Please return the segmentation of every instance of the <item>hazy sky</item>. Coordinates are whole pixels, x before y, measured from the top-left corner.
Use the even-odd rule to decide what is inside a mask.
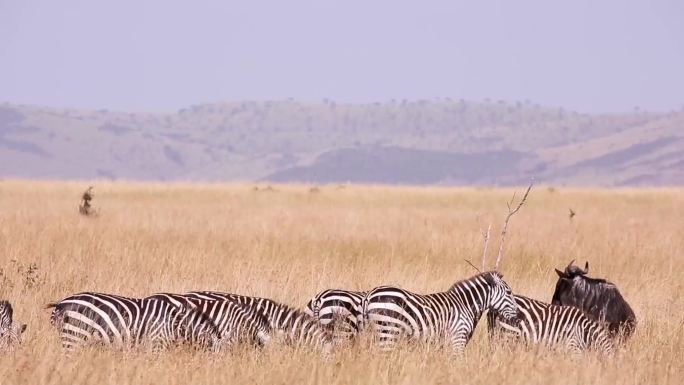
[[[374,101],[444,97],[474,99],[528,100],[585,111],[622,111],[638,106],[661,111],[684,106],[684,1],[562,1],[453,1],[349,1],[139,1],[54,1],[0,0],[0,101],[46,105],[127,110],[174,110],[193,104],[226,100],[294,98],[304,100]]]

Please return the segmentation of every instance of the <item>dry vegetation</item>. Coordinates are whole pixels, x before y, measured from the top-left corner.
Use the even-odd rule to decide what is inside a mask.
[[[420,292],[444,290],[455,281],[474,274],[463,258],[478,260],[482,250],[481,227],[494,222],[493,235],[502,221],[511,190],[430,188],[346,187],[321,186],[318,194],[310,194],[307,186],[278,186],[273,193],[263,194],[246,185],[97,184],[99,217],[81,216],[74,208],[84,184],[3,181],[0,186],[0,296],[15,303],[15,318],[28,324],[24,345],[0,358],[0,382],[10,384],[64,383],[260,383],[360,383],[379,384],[452,383],[563,384],[608,383],[681,383],[682,372],[684,309],[681,280],[684,245],[684,195],[682,190],[580,190],[535,188],[524,209],[511,220],[501,271],[516,292],[549,301],[555,281],[553,267],[563,267],[571,259],[591,261],[591,275],[604,276],[619,284],[637,314],[639,324],[634,338],[610,360],[590,354],[575,360],[554,352],[529,350],[519,346],[495,347],[487,342],[484,318],[460,362],[446,352],[422,346],[382,355],[363,345],[340,352],[328,363],[314,353],[272,346],[259,353],[248,350],[214,355],[177,350],[156,356],[145,353],[99,350],[67,357],[62,354],[56,333],[51,329],[44,304],[85,289],[139,296],[163,290],[215,289],[269,297],[301,306],[318,290],[331,287],[366,289],[379,284],[396,284]],[[569,206],[578,214],[569,220]]]

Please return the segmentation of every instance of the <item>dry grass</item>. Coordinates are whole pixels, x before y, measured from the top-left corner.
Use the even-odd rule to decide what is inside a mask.
[[[639,325],[635,337],[611,360],[590,355],[574,360],[554,352],[526,350],[520,346],[494,347],[487,342],[484,319],[461,362],[453,359],[446,352],[422,347],[381,355],[363,345],[341,352],[328,363],[313,353],[272,346],[260,353],[249,350],[215,355],[177,351],[155,356],[136,352],[94,351],[67,358],[61,352],[56,333],[51,329],[45,304],[85,289],[140,296],[159,291],[214,289],[269,297],[301,307],[319,289],[334,287],[365,289],[382,284],[397,284],[420,293],[446,289],[455,281],[474,274],[463,258],[479,261],[482,244],[480,228],[492,221],[494,235],[502,222],[511,190],[425,188],[349,187],[344,189],[322,186],[318,194],[310,194],[307,186],[277,186],[277,192],[256,192],[248,185],[97,184],[99,217],[78,216],[78,199],[85,184],[5,181],[0,186],[0,296],[15,303],[15,317],[29,325],[22,347],[0,358],[0,382],[10,384],[65,383],[262,383],[367,383],[371,384],[464,383],[558,384],[601,383],[680,383],[683,371],[682,252],[684,248],[684,191],[676,189],[644,190],[580,190],[535,188],[526,206],[511,220],[502,271],[515,292],[549,301],[555,281],[553,267],[563,267],[572,258],[591,261],[591,275],[604,276],[617,283],[637,314]],[[567,216],[569,206],[578,213],[571,222]],[[498,239],[494,236],[489,250],[496,250]]]

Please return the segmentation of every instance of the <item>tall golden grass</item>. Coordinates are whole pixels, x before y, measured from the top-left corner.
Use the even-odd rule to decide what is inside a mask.
[[[4,181],[0,183],[0,297],[14,302],[16,320],[28,323],[23,346],[0,356],[0,384],[162,383],[195,384],[238,383],[279,384],[336,383],[401,384],[505,383],[510,384],[652,384],[681,383],[684,370],[683,311],[684,191],[680,189],[622,190],[534,188],[526,205],[511,219],[501,271],[515,292],[550,302],[555,282],[554,267],[562,268],[572,259],[590,262],[590,274],[615,281],[636,312],[639,323],[635,336],[610,359],[589,353],[579,358],[513,344],[500,346],[489,343],[483,318],[461,361],[453,358],[449,352],[420,345],[381,355],[366,343],[339,351],[329,362],[316,353],[272,345],[260,352],[247,349],[217,354],[171,351],[156,355],[132,351],[96,349],[65,357],[44,305],[85,289],[140,297],[154,292],[211,289],[268,297],[300,307],[322,288],[366,289],[383,284],[395,284],[417,292],[443,291],[456,281],[475,274],[464,258],[479,264],[483,242],[479,229],[494,224],[489,265],[493,263],[500,228],[513,189],[431,188],[364,186],[324,186],[315,194],[302,185],[276,186],[275,191],[254,191],[251,185],[148,184],[96,183],[93,205],[100,212],[95,218],[78,215],[78,202],[86,183]],[[568,215],[569,207],[578,213],[571,221]]]

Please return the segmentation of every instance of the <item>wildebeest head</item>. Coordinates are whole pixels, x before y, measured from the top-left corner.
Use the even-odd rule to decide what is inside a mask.
[[[559,278],[557,282],[555,291],[552,300],[552,304],[559,305],[563,303],[573,303],[573,306],[578,306],[574,304],[580,299],[573,297],[573,288],[576,283],[574,279],[577,277],[585,276],[588,272],[588,260],[585,264],[585,269],[583,270],[578,266],[574,265],[574,259],[566,267],[564,271],[554,269]]]
[[[555,269],[556,273],[561,277],[572,278],[579,275],[587,275],[589,267],[588,262],[589,261],[585,262],[585,266],[584,270],[578,266],[574,265],[574,259],[566,267],[564,272],[561,272],[557,269]]]
[[[603,279],[591,278],[587,276],[589,266],[587,261],[584,269],[574,265],[574,260],[562,271],[555,269],[559,278],[552,299],[552,304],[556,305],[577,307],[597,319],[607,323],[610,331],[614,334],[623,329],[626,336],[632,333],[636,324],[635,315],[614,284]]]

